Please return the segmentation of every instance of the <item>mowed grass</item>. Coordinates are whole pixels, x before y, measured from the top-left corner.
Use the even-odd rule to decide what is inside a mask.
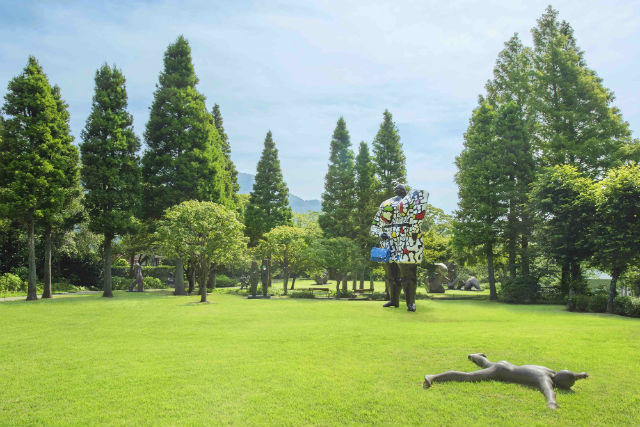
[[[402,425],[536,425],[617,426],[640,425],[640,320],[616,316],[570,313],[557,306],[518,306],[471,300],[418,300],[416,314],[404,309],[383,309],[380,302],[288,299],[250,300],[235,295],[211,294],[209,304],[198,304],[199,296],[175,297],[166,292],[118,293],[110,300],[96,295],[69,296],[34,302],[12,301],[0,303],[0,425],[197,425],[271,425],[275,426]],[[491,360],[507,360],[517,364],[532,363],[587,372],[592,376],[575,384],[573,392],[558,392],[559,411],[548,410],[541,392],[523,386],[491,382],[435,384],[430,390],[422,389],[423,375],[453,369],[469,371],[475,368],[465,357],[472,352],[485,352]]]

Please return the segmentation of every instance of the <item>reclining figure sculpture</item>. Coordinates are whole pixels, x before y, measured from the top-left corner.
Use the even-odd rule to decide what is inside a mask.
[[[502,361],[494,363],[489,361],[484,353],[477,353],[468,355],[469,360],[484,369],[469,373],[457,371],[449,371],[434,375],[425,375],[423,388],[428,388],[435,382],[457,381],[468,382],[476,382],[490,380],[517,383],[538,388],[546,398],[548,407],[552,409],[558,409],[554,387],[569,390],[578,379],[588,378],[587,372],[577,373],[566,370],[554,371],[544,366],[532,365],[514,365],[506,361]]]

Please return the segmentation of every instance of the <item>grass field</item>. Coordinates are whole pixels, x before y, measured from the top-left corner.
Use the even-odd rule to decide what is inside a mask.
[[[105,299],[97,295],[67,296],[38,302],[10,301],[0,303],[0,366],[2,380],[0,390],[0,425],[272,425],[276,426],[391,425],[476,425],[603,426],[640,425],[640,320],[617,316],[568,313],[560,306],[516,306],[473,300],[418,300],[416,314],[403,309],[383,309],[380,302],[292,299],[250,300],[234,295],[213,293],[208,304],[198,304],[199,297],[174,297],[167,292],[117,293],[114,299]],[[453,369],[469,371],[475,368],[465,357],[472,352],[485,352],[490,359],[588,371],[591,377],[574,385],[574,392],[558,392],[559,411],[549,410],[540,392],[520,385],[496,383],[445,383],[424,391],[421,386],[424,374]]]

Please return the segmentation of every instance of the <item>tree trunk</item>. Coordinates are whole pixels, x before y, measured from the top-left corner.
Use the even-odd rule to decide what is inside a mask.
[[[340,290],[340,286],[341,280],[342,278],[340,274],[336,272],[336,294],[338,294]]]
[[[135,257],[135,253],[132,253],[130,259],[129,265],[130,265],[129,273],[129,277],[132,278],[134,277],[134,269]],[[139,261],[140,263],[140,260]]]
[[[495,279],[493,259],[493,249],[492,244],[486,242],[485,246],[488,266],[489,283],[490,291],[490,300],[497,300],[497,293],[495,283]]]
[[[359,286],[360,289],[364,289],[364,284],[365,278],[366,268],[363,268],[361,272]]]
[[[34,220],[32,218],[28,225],[28,290],[27,301],[32,300],[37,300],[37,285],[36,283],[37,279],[36,275],[35,254]]]
[[[573,282],[577,282],[581,280],[582,278],[581,266],[578,262],[574,262],[572,263],[571,264],[571,278]]]
[[[178,259],[176,262],[174,284],[175,288],[174,295],[186,295],[184,283],[184,265],[181,259]]]
[[[289,289],[294,290],[294,287],[297,276],[297,274],[295,274],[294,276],[293,274],[291,288]]]
[[[352,273],[352,289],[354,292],[357,288],[357,270],[353,270]]]
[[[104,237],[104,274],[103,297],[113,297],[112,288],[112,277],[111,272],[112,258],[112,242],[113,236],[105,234]]]
[[[191,266],[189,266],[188,271],[188,278],[189,284],[188,291],[188,295],[192,294],[195,288],[195,274],[196,276],[195,270],[196,269]]]
[[[607,306],[607,313],[614,313],[614,300],[617,294],[617,281],[621,272],[619,268],[614,268],[611,275],[612,276],[610,284],[608,299]]]
[[[521,243],[521,271],[523,276],[528,277],[530,274],[530,265],[528,247],[528,236],[522,236]]]
[[[570,283],[570,266],[568,262],[563,262],[561,268],[561,276],[560,289],[562,294],[564,295],[568,295],[569,291]]]
[[[201,271],[201,277],[199,285],[199,290],[201,297],[200,303],[201,302],[202,303],[207,302],[207,283],[209,276],[209,269],[207,268],[202,268]]]
[[[283,283],[284,295],[287,295],[288,289],[289,273],[289,269],[287,268],[282,269],[284,270],[284,281]]]
[[[52,236],[51,229],[48,228],[45,232],[45,242],[44,265],[44,285],[43,291],[42,298],[52,298],[52,291],[51,287],[52,283],[51,266]]]
[[[348,289],[348,277],[347,273],[345,273],[343,274],[342,283],[342,290],[346,292]]]

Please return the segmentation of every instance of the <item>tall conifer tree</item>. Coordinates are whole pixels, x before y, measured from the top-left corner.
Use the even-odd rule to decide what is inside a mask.
[[[504,153],[505,147],[498,143],[495,130],[496,112],[488,102],[481,98],[479,107],[474,112],[465,136],[463,152],[456,158],[457,172],[455,178],[459,188],[459,204],[454,225],[454,244],[461,249],[474,249],[479,246],[483,248],[488,263],[490,294],[490,299],[497,299],[494,270],[494,250],[499,237],[499,232],[503,226],[503,219],[507,212],[504,193],[507,179],[499,159]]]
[[[35,257],[35,230],[36,222],[47,224],[52,222],[52,216],[57,215],[66,208],[73,188],[77,188],[78,170],[78,153],[68,132],[68,115],[57,90],[55,95],[41,67],[32,55],[23,72],[10,81],[3,110],[7,117],[3,136],[0,147],[0,194],[2,198],[2,209],[7,214],[21,221],[27,227],[28,241],[28,264],[29,268],[27,300],[37,300]]]
[[[179,36],[175,43],[169,45],[164,56],[164,70],[160,75],[144,137],[148,148],[142,159],[142,170],[144,186],[143,205],[145,216],[149,218],[159,218],[165,209],[186,200],[211,201],[225,205],[232,203],[226,191],[228,177],[225,171],[224,155],[221,150],[221,141],[210,114],[205,107],[205,97],[196,90],[197,79],[192,63],[190,46],[183,36]]]
[[[251,246],[256,245],[264,234],[279,225],[291,225],[292,213],[288,198],[289,191],[284,181],[278,157],[278,151],[273,140],[271,131],[268,131],[264,143],[262,154],[257,166],[257,171],[254,184],[245,213],[246,230],[249,237]]]
[[[319,224],[326,237],[346,237],[353,238],[355,229],[354,218],[356,202],[354,156],[351,147],[350,137],[344,120],[341,116],[334,131],[330,146],[330,154],[328,171],[325,177],[325,187],[322,196],[322,212],[319,218]]]
[[[618,109],[612,106],[614,93],[602,85],[602,79],[586,65],[583,52],[578,48],[571,26],[565,21],[558,21],[558,12],[549,6],[532,30],[534,43],[533,63],[535,68],[534,93],[532,104],[539,119],[534,134],[537,151],[544,166],[571,165],[593,178],[601,177],[607,169],[621,164],[626,158],[630,142],[630,132]]]
[[[131,225],[131,220],[139,205],[140,193],[140,170],[136,153],[140,147],[140,142],[133,130],[133,118],[127,111],[127,96],[124,76],[118,68],[105,64],[95,73],[95,92],[91,111],[82,134],[83,143],[80,147],[82,156],[82,178],[85,190],[84,204],[89,215],[90,230],[104,235],[104,297],[112,297],[111,266],[111,246],[114,237],[127,231]]]
[[[355,223],[358,243],[364,249],[368,249],[371,243],[370,228],[372,220],[375,214],[380,201],[376,200],[376,191],[378,184],[375,175],[374,165],[370,156],[368,145],[363,140],[359,146],[359,150],[355,160],[356,190],[356,204]]]
[[[393,182],[398,181],[402,183],[406,183],[406,161],[397,127],[393,121],[392,114],[386,109],[383,114],[383,121],[373,142],[373,150],[376,167],[376,173],[381,186],[381,199],[385,199],[393,196],[394,192],[394,187]]]
[[[218,132],[221,144],[221,150],[224,157],[225,166],[225,170],[227,174],[227,177],[225,189],[226,197],[233,199],[236,204],[238,203],[237,193],[240,188],[237,179],[238,172],[231,158],[231,149],[229,139],[224,129],[222,116],[219,105],[215,104],[212,111],[212,115],[214,120],[214,124]]]

